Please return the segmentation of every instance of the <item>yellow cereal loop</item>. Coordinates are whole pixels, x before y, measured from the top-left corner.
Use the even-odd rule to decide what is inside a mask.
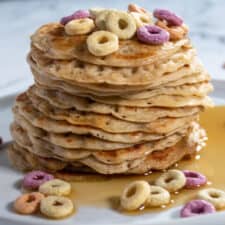
[[[151,185],[150,188],[150,194],[146,201],[146,206],[149,207],[160,207],[160,206],[168,204],[170,200],[170,193],[165,189],[159,186]]]
[[[213,188],[208,188],[199,191],[197,197],[198,195],[198,198],[205,200],[211,203],[215,206],[216,209],[220,209],[225,208],[225,191],[219,189]]]
[[[122,208],[126,210],[135,210],[141,207],[145,202],[149,196],[150,194],[150,185],[145,181],[135,181],[131,183],[124,189],[124,190],[121,196],[120,200]]]
[[[112,11],[108,13],[106,20],[106,26],[107,30],[108,30],[115,34],[120,38],[118,39],[129,39],[133,37],[136,31],[136,23],[133,17],[128,13],[120,11]]]
[[[134,19],[136,23],[137,28],[145,25],[152,24],[152,20],[149,15],[142,13],[134,12],[129,13],[131,14]]]
[[[94,22],[92,19],[86,18],[82,18],[84,19],[78,19],[72,20],[65,25],[65,32],[69,35],[78,35],[87,34],[91,32],[95,27]]]
[[[74,210],[74,206],[71,200],[67,198],[59,196],[48,196],[41,201],[40,205],[40,209],[41,213],[50,218],[58,219],[63,218],[70,215],[73,211]]]
[[[155,184],[164,188],[170,192],[178,191],[180,189],[184,187],[186,182],[186,178],[183,172],[179,170],[171,169],[164,173],[156,180]]]
[[[58,179],[55,179],[48,181],[43,184],[39,187],[39,191],[44,194],[47,195],[55,195],[60,196],[69,195],[71,192],[71,184],[62,180]]]
[[[89,52],[96,56],[103,56],[108,55],[118,50],[119,46],[118,37],[114,34],[110,32],[106,31],[95,31],[97,32],[93,32],[92,34],[88,36],[87,41],[87,45]]]

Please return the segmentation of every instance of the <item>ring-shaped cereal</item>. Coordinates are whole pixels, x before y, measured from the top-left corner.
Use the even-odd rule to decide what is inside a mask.
[[[54,179],[47,182],[46,182],[39,187],[39,192],[40,192],[46,195],[55,195],[60,196],[69,195],[71,192],[71,184],[65,181],[58,179]]]
[[[214,205],[204,200],[193,200],[189,202],[181,209],[180,213],[180,217],[191,217],[193,216],[206,214],[213,213],[216,211]]]
[[[63,218],[70,215],[73,211],[74,210],[74,206],[71,200],[67,198],[59,196],[48,196],[41,201],[40,205],[40,209],[41,213],[50,218],[58,219]]]
[[[179,170],[171,169],[164,173],[156,180],[155,184],[164,188],[170,192],[174,192],[177,191],[185,186],[186,182],[186,178],[183,172]]]
[[[72,20],[65,25],[65,32],[69,35],[78,35],[87,34],[91,32],[95,27],[94,21],[93,20],[88,18],[83,18],[85,19],[80,19]]]
[[[108,15],[110,11],[111,10],[103,10],[99,11],[96,15],[95,19],[95,23],[98,28],[102,30],[106,30],[106,20]]]
[[[41,171],[34,171],[27,173],[24,177],[22,182],[22,186],[25,188],[34,190],[38,189],[40,185],[50,180],[54,179],[54,176],[48,173]]]
[[[184,170],[183,172],[186,178],[186,182],[185,187],[186,188],[190,189],[197,188],[206,184],[207,180],[207,178],[202,174],[194,171]]]
[[[155,9],[153,13],[154,17],[155,17],[160,20],[166,20],[169,25],[174,26],[181,26],[183,22],[182,18],[181,18],[174,13],[168,10],[162,9]]]
[[[120,38],[118,39],[129,39],[133,37],[136,31],[136,23],[134,19],[129,13],[118,11],[112,11],[108,13],[106,20],[106,26],[107,30],[108,30],[115,34]]]
[[[140,27],[137,30],[137,37],[140,41],[148,44],[157,45],[162,44],[168,41],[169,39],[169,33],[161,28],[157,26],[147,25]]]
[[[40,203],[43,198],[44,200],[44,195],[38,192],[30,192],[32,193],[27,193],[22,195],[16,199],[13,205],[15,211],[21,214],[31,214],[37,211],[39,208]]]
[[[135,210],[141,207],[146,201],[150,194],[150,185],[145,181],[135,181],[131,183],[124,189],[124,190],[121,196],[120,200],[122,208],[126,210]]]
[[[77,19],[89,18],[90,16],[90,12],[87,10],[79,10],[75,12],[71,15],[63,17],[60,21],[61,24],[64,25],[65,25],[72,20]]]
[[[225,208],[225,192],[219,189],[213,188],[208,188],[206,189],[200,190],[198,193],[198,198],[205,200],[211,203],[215,206],[216,209],[220,209]]]
[[[170,193],[165,189],[159,186],[151,185],[150,188],[150,194],[146,201],[146,206],[149,207],[160,207],[160,206],[168,204],[170,201]]]
[[[129,4],[128,7],[128,12],[132,12],[143,13],[147,14],[148,13],[147,10],[142,7],[139,6],[135,4]]]
[[[97,31],[88,36],[87,41],[87,45],[89,52],[96,56],[103,56],[108,55],[118,50],[119,46],[119,43],[117,35],[107,31]]]
[[[152,21],[149,15],[141,13],[133,12],[129,13],[132,15],[136,23],[137,28],[138,28],[145,25],[149,25]]]
[[[166,21],[162,21],[158,20],[156,23],[156,25],[167,31],[170,35],[170,40],[174,41],[183,39],[187,34],[189,30],[187,26],[184,24],[183,24],[180,26],[169,26]]]

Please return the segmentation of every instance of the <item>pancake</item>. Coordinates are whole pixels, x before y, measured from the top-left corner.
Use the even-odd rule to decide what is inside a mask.
[[[29,132],[31,131],[23,128],[15,121],[11,126],[11,133],[16,143],[22,147],[35,154],[41,157],[60,159],[61,160],[67,162],[79,161],[90,157],[95,159],[105,164],[115,164],[122,163],[125,161],[131,161],[137,159],[142,158],[151,153],[155,151],[163,151],[167,147],[173,146],[183,138],[188,132],[187,128],[180,131],[176,133],[161,140],[154,141],[132,146],[132,147],[121,149],[109,151],[96,150],[88,149],[73,149],[59,146],[51,143],[45,136],[39,137],[34,133]]]
[[[161,139],[174,133],[181,129],[183,129],[183,127],[173,130],[169,133],[163,134],[159,134],[139,132],[124,133],[120,134],[120,133],[116,134],[106,132],[102,130],[87,126],[78,126],[72,125],[68,123],[65,121],[59,122],[61,121],[55,121],[49,118],[49,119],[46,123],[42,123],[41,126],[37,127],[34,126],[27,120],[17,111],[15,111],[14,114],[14,118],[15,122],[17,122],[24,128],[31,131],[33,133],[40,133],[40,135],[48,135],[47,132],[50,132],[58,134],[66,135],[67,139],[69,137],[68,134],[69,133],[87,136],[91,136],[104,140],[114,142],[125,143],[129,143],[129,144],[133,143],[135,144],[140,143],[146,141],[151,141]]]
[[[167,42],[162,45],[150,45],[144,44],[134,39],[128,40],[120,41],[118,51],[109,55],[102,57],[97,57],[91,54],[88,50],[86,44],[87,35],[82,35],[70,36],[65,34],[64,28],[61,24],[57,23],[52,23],[41,26],[31,37],[31,44],[43,52],[44,56],[55,59],[77,59],[86,62],[99,65],[113,66],[118,67],[134,67],[141,66],[154,63],[160,60],[171,57],[174,53],[178,52],[181,48],[186,49],[192,48],[189,39],[184,39],[174,42]]]
[[[54,88],[66,90],[64,91],[75,94],[80,93],[88,93],[96,95],[104,96],[105,91],[109,96],[115,95],[119,95],[129,93],[137,92],[159,87],[166,84],[170,83],[170,85],[175,85],[171,83],[178,80],[179,80],[180,84],[190,83],[186,78],[188,77],[191,78],[191,83],[195,83],[206,81],[210,80],[208,73],[204,70],[201,64],[197,63],[193,63],[191,67],[188,66],[180,68],[179,70],[171,74],[170,73],[160,78],[156,78],[152,80],[151,84],[147,85],[142,85],[130,86],[126,85],[92,84],[83,84],[62,79],[52,76],[48,74],[44,74],[33,67],[30,68],[34,76],[36,82],[42,85]],[[182,78],[185,78],[185,83],[183,82]]]
[[[30,152],[16,143],[10,146],[8,150],[8,154],[10,159],[12,163],[16,168],[24,171],[29,170],[40,169],[52,172],[64,173],[72,170],[74,172],[91,171],[96,172],[103,174],[114,174],[118,173],[131,174],[143,174],[151,170],[162,170],[168,168],[181,159],[186,155],[190,155],[195,153],[198,143],[195,142],[191,143],[187,141],[187,138],[184,138],[174,146],[166,148],[162,151],[156,151],[146,156],[137,167],[130,168],[129,162],[124,168],[119,164],[115,165],[99,164],[95,161],[90,158],[83,160],[79,163],[71,163],[51,158],[40,157]],[[84,164],[86,167],[82,168]]]
[[[158,133],[165,134],[182,126],[188,123],[197,119],[197,115],[192,115],[188,117],[174,118],[163,118],[154,121],[150,123],[137,123],[120,120],[112,116],[108,115],[103,115],[91,113],[83,113],[76,111],[69,112],[69,114],[66,114],[67,111],[58,109],[58,112],[55,108],[54,112],[49,109],[47,104],[47,107],[43,110],[48,116],[53,118],[56,120],[65,120],[71,124],[76,125],[81,125],[93,127],[112,133],[126,133],[139,131],[149,133]],[[31,123],[35,126],[39,127],[46,122],[50,127],[49,119],[47,118],[41,113],[34,108],[26,94],[22,94],[17,98],[16,103],[14,108],[18,108],[19,112]]]
[[[69,60],[60,60],[50,59],[44,56],[43,52],[33,47],[30,52],[27,59],[30,66],[43,73],[64,80],[71,81],[79,83],[96,84],[124,85],[147,85],[152,83],[156,79],[166,75],[166,74],[175,72],[183,67],[191,64],[196,54],[196,50],[192,49],[182,50],[176,53],[169,58],[165,60],[139,67],[132,68],[130,67],[113,67],[90,64],[91,63],[83,63],[77,59]]]
[[[189,107],[169,108],[163,107],[153,107],[143,108],[135,107],[117,106],[98,103],[86,98],[68,94],[58,90],[45,89],[45,88],[38,86],[39,87],[32,86],[27,92],[27,94],[32,101],[36,101],[35,105],[39,105],[41,110],[42,105],[46,106],[46,103],[48,103],[49,110],[53,111],[60,109],[66,111],[65,109],[69,109],[71,111],[76,111],[93,112],[99,114],[109,114],[117,118],[125,121],[138,122],[142,123],[146,122],[151,122],[158,119],[165,117],[177,118],[181,117],[190,116],[202,110],[201,106]]]

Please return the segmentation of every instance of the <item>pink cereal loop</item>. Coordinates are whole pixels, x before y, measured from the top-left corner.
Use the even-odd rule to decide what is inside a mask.
[[[167,21],[168,25],[171,26],[180,26],[184,23],[183,22],[182,18],[178,16],[174,13],[168,10],[164,9],[155,9],[153,13],[154,17],[155,17],[160,20],[164,20]]]
[[[87,18],[91,17],[90,12],[87,10],[79,10],[75,11],[73,14],[63,17],[60,21],[60,23],[63,25],[65,25],[72,20],[79,19]]]
[[[43,171],[40,171],[36,170],[38,171],[34,171],[27,173],[24,177],[24,178],[22,182],[23,187],[27,188],[28,189],[34,190],[38,189],[40,185],[48,181],[53,179],[54,177],[54,176],[50,174]]]
[[[207,180],[207,178],[202,174],[194,171],[184,170],[183,172],[186,178],[186,183],[185,188],[192,189],[197,188],[206,184]]]
[[[193,200],[189,202],[181,209],[180,213],[180,217],[190,217],[200,215],[206,214],[213,213],[216,211],[214,206],[210,203],[204,200]]]

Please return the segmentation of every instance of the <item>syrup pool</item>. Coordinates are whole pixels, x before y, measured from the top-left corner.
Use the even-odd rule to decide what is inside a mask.
[[[202,173],[208,178],[208,182],[206,186],[210,186],[224,190],[225,190],[225,106],[221,106],[209,109],[208,109],[200,115],[200,122],[203,128],[206,130],[208,137],[207,145],[191,159],[182,160],[177,164],[174,167],[181,170],[185,169],[197,171]],[[70,177],[72,180],[73,192],[71,197],[74,201],[77,208],[81,206],[98,207],[107,207],[119,211],[119,198],[125,186],[132,181],[136,180],[143,179],[152,183],[160,174],[160,172],[155,172],[151,174],[143,176],[115,176],[85,175],[74,175]],[[177,193],[172,194],[171,204],[168,205],[159,209],[147,209],[132,213],[133,214],[162,210],[179,205],[185,204],[188,200],[194,199],[199,189],[191,190],[186,190],[184,189]]]

